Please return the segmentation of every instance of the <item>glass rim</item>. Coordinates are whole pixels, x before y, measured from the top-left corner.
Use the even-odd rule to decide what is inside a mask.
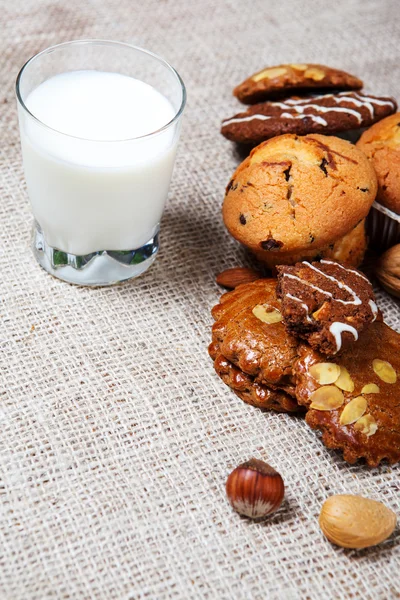
[[[18,102],[25,112],[39,124],[46,129],[69,138],[90,142],[103,143],[113,143],[126,142],[145,139],[160,133],[171,127],[181,116],[185,107],[187,97],[185,84],[176,69],[167,61],[158,55],[148,50],[132,44],[110,40],[102,39],[84,39],[82,40],[72,40],[51,46],[35,54],[24,63],[17,76],[15,86],[15,91]],[[157,60],[165,66],[168,70],[174,74],[181,88],[182,98],[180,105],[173,118],[161,127],[156,130],[140,136],[126,138],[106,140],[98,140],[76,136],[63,132],[48,125],[33,114],[28,108],[22,98],[20,90],[20,84],[25,70],[28,65],[42,56],[60,48],[75,45],[96,45],[94,44],[102,45],[117,46],[136,50]]]

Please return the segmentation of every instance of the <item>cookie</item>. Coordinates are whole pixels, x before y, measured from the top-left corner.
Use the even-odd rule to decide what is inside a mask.
[[[316,352],[306,345],[299,348],[299,359],[294,366],[297,378],[296,396],[299,403],[307,408],[306,421],[311,427],[322,432],[322,441],[329,448],[342,450],[346,462],[353,463],[364,457],[369,466],[377,466],[384,458],[393,464],[400,460],[400,335],[382,322],[375,321],[360,334],[359,340],[336,359],[327,369],[325,356]],[[339,378],[335,380],[335,370],[339,372]],[[318,383],[324,377],[326,384]]]
[[[363,133],[361,137],[357,143],[357,147],[363,151],[371,161],[377,174],[379,187],[376,200],[385,207],[400,215],[400,113],[396,113],[377,123],[372,127]]]
[[[241,371],[254,378],[255,383],[264,385],[272,389],[280,389],[293,396],[295,383],[292,371],[292,366],[297,356],[298,341],[288,334],[281,321],[280,301],[276,296],[276,279],[261,279],[251,283],[242,285],[222,296],[220,304],[212,310],[212,314],[216,320],[212,329],[212,336],[213,342],[218,344],[220,352],[225,358]]]
[[[214,369],[223,382],[234,391],[237,396],[245,402],[253,406],[266,410],[273,410],[277,412],[284,412],[291,413],[300,411],[304,408],[298,405],[295,399],[286,393],[280,390],[274,390],[264,385],[255,382],[253,378],[246,374],[236,367],[220,353],[218,344],[212,343],[209,348],[210,355],[214,362]]]
[[[354,90],[362,88],[363,82],[356,77],[343,71],[317,64],[286,64],[273,67],[266,68],[248,78],[234,89],[233,93],[240,101],[246,104],[252,104],[273,97],[285,95],[290,95],[294,92],[303,92],[328,89],[345,90]]]
[[[354,344],[362,330],[381,316],[376,304],[372,286],[366,277],[358,271],[329,260],[323,260],[319,263],[300,262],[293,266],[277,266],[278,276],[277,296],[282,300],[281,309],[284,324],[290,334],[300,337],[308,342],[312,348],[328,356],[332,356]]]
[[[301,135],[312,133],[318,133],[329,135],[354,129],[367,127],[395,112],[397,105],[394,99],[387,97],[377,97],[354,92],[341,92],[343,93],[321,95],[303,98],[291,98],[280,101],[259,103],[240,113],[222,122],[221,133],[228,139],[234,142],[255,145],[270,138],[280,135],[290,133]]]
[[[352,231],[366,216],[376,195],[377,187],[376,175],[366,155],[345,140],[316,134],[300,137],[289,134],[271,139],[257,146],[239,166],[228,184],[222,210],[224,222],[231,235],[248,248],[267,266],[294,263],[293,257],[303,256],[309,258],[318,255],[321,250],[326,250]]]

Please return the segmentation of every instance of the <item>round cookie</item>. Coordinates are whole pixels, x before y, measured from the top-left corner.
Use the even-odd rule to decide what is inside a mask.
[[[306,340],[311,347],[328,356],[333,356],[351,346],[358,340],[359,334],[368,324],[382,317],[375,302],[372,285],[362,273],[333,261],[323,260],[319,263],[300,262],[292,266],[278,266],[278,277],[277,296],[281,298],[283,321],[289,333]]]
[[[319,133],[327,135],[368,127],[374,123],[393,113],[397,107],[395,100],[388,97],[377,97],[354,92],[341,92],[343,93],[321,95],[303,98],[290,98],[276,102],[266,102],[254,105],[247,110],[222,121],[221,132],[227,139],[238,143],[255,145],[270,138],[283,134],[292,133],[300,135]]]
[[[209,348],[209,353],[214,362],[214,368],[216,372],[225,384],[233,390],[238,397],[248,404],[266,410],[273,410],[277,412],[285,412],[289,413],[298,412],[304,409],[298,405],[295,399],[284,392],[280,390],[273,390],[264,385],[255,382],[253,378],[243,372],[226,359],[219,351],[219,345],[213,342]]]
[[[309,371],[316,364],[326,363],[326,357],[316,352],[306,345],[299,348],[299,358],[294,367],[297,379],[296,396],[299,403],[307,408],[306,421],[311,427],[322,431],[322,441],[327,447],[342,450],[344,458],[350,464],[363,457],[370,466],[375,467],[386,458],[392,465],[400,460],[400,351],[400,335],[382,322],[375,321],[361,333],[358,341],[333,361],[341,368],[341,381],[321,386]],[[321,388],[325,388],[322,397],[314,393]],[[347,376],[343,370],[347,369]]]
[[[281,95],[290,95],[294,91],[314,91],[332,88],[339,90],[361,89],[363,85],[362,81],[356,77],[344,71],[317,64],[296,64],[292,63],[265,68],[249,77],[234,89],[233,94],[243,103],[250,104]]]
[[[316,134],[300,137],[289,134],[270,139],[254,148],[250,155],[239,165],[227,187],[222,211],[225,224],[231,235],[251,250],[267,265],[286,264],[292,255],[308,256],[336,242],[356,227],[366,216],[376,195],[377,187],[376,175],[365,154],[345,140]]]
[[[261,279],[252,283],[240,285],[233,291],[223,295],[220,304],[212,310],[212,314],[216,320],[212,329],[212,336],[213,342],[218,344],[220,353],[230,362],[245,373],[253,377],[255,382],[273,389],[280,389],[293,396],[295,384],[292,371],[292,366],[297,356],[298,341],[287,333],[281,321],[280,302],[276,296],[276,279]]]
[[[359,149],[363,151],[371,161],[377,174],[379,187],[376,200],[381,204],[396,213],[400,215],[400,113],[396,113],[382,120],[363,133],[356,145]]]

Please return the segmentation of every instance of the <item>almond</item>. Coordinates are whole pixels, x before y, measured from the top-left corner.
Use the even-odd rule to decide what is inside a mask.
[[[339,376],[341,372],[340,366],[334,363],[316,363],[310,367],[309,372],[310,374],[319,384],[324,385],[335,383]]]
[[[341,414],[340,419],[340,424],[344,425],[348,425],[356,422],[363,416],[365,412],[367,407],[367,401],[363,396],[359,396],[354,398],[346,405]]]
[[[338,388],[333,385],[330,385],[319,388],[311,394],[310,399],[311,403],[309,408],[324,411],[331,411],[336,409],[340,407],[344,402],[344,397],[342,392]]]
[[[279,310],[266,304],[262,305],[257,305],[253,308],[252,313],[261,321],[268,324],[273,324],[282,321],[282,315]]]
[[[350,376],[349,372],[348,371],[345,367],[341,366],[340,369],[340,374],[338,378],[336,379],[335,384],[338,388],[344,391],[351,392],[355,391],[354,390],[354,383]]]
[[[372,365],[373,363],[373,369],[377,376],[384,382],[392,384],[396,382],[397,376],[396,372],[390,363],[386,361],[379,359],[374,359]]]
[[[242,284],[250,283],[259,279],[262,278],[261,273],[250,268],[242,267],[238,267],[234,268],[228,269],[219,274],[216,278],[216,283],[226,288],[233,289]]]

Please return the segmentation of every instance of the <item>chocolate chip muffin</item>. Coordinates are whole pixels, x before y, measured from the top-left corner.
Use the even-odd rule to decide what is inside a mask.
[[[378,193],[372,210],[368,218],[368,230],[371,240],[371,245],[377,249],[382,251],[400,242],[400,113],[396,113],[377,123],[365,131],[357,143],[357,147],[365,153],[373,165],[378,179]]]
[[[301,262],[293,266],[278,266],[278,279],[277,294],[283,303],[281,309],[284,324],[290,334],[304,338],[312,348],[329,356],[333,356],[351,346],[358,340],[359,334],[368,324],[382,317],[377,307],[371,283],[361,272],[329,260],[323,260],[318,263]]]
[[[354,90],[362,88],[363,82],[356,77],[344,71],[318,64],[297,64],[291,63],[265,68],[249,77],[235,88],[233,93],[242,103],[251,104],[273,97],[285,95],[290,95],[294,92],[320,91],[333,88],[337,90]]]
[[[257,146],[237,169],[227,187],[222,211],[225,224],[231,235],[247,247],[264,263],[270,267],[280,264],[292,264],[301,258],[314,259],[323,256],[361,223],[369,211],[377,192],[377,182],[375,172],[364,154],[347,141],[332,136],[310,135],[301,137],[288,134],[271,139]],[[359,264],[360,257],[358,252],[357,260],[349,260],[350,264]]]

